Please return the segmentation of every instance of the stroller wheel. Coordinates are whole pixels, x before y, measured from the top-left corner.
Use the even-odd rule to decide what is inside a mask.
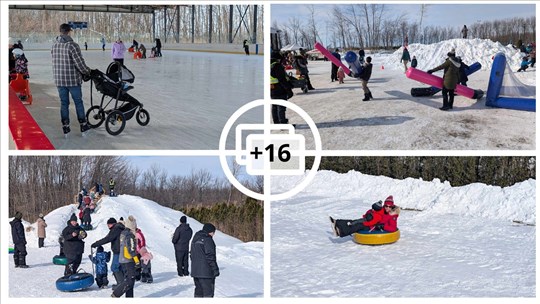
[[[150,119],[149,113],[145,109],[140,109],[137,113],[136,115],[136,119],[138,123],[142,126],[146,126],[149,123]]]
[[[105,122],[105,126],[108,133],[114,136],[115,136],[121,133],[125,127],[126,123],[126,120],[124,115],[121,111],[117,110],[112,110],[107,116]]]
[[[104,121],[105,119],[105,113],[101,107],[97,105],[94,105],[87,111],[86,116],[88,125],[92,128],[96,128],[100,126]]]

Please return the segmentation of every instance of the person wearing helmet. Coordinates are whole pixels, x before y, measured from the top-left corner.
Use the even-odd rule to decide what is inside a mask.
[[[373,204],[372,203],[372,208],[365,213],[362,218],[354,220],[346,219],[339,219],[335,220],[334,218],[330,217],[330,219],[335,236],[344,237],[350,235],[358,231],[369,231],[374,230],[381,221],[384,213],[382,202],[383,201],[379,201]]]

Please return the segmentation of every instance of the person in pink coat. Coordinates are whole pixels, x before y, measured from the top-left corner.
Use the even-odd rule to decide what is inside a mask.
[[[397,224],[397,220],[399,216],[400,210],[398,206],[394,204],[393,195],[386,198],[383,206],[384,208],[384,213],[380,222],[382,225],[384,230],[388,232],[394,232],[398,230]]]
[[[46,237],[46,229],[47,225],[44,219],[44,215],[40,213],[37,221],[38,233],[38,247],[40,248],[44,247],[44,240]]]
[[[120,64],[124,64],[124,53],[126,52],[126,48],[124,44],[120,38],[118,38],[112,47],[112,57],[113,61],[116,61],[122,63]]]

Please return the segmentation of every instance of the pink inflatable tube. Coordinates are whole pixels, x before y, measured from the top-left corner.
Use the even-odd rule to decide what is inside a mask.
[[[352,78],[352,73],[350,69],[346,66],[339,60],[335,57],[325,48],[318,42],[317,41],[314,47],[318,50],[329,60],[336,65],[340,67],[344,70],[345,74],[351,76]]]
[[[442,89],[443,87],[443,80],[442,78],[411,67],[406,71],[406,76],[411,79]],[[483,97],[483,91],[479,90],[475,90],[465,86],[458,84],[456,88],[455,93],[462,96],[473,99],[479,99]]]

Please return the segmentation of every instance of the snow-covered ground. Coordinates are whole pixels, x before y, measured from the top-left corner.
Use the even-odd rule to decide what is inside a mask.
[[[85,249],[81,268],[92,274],[92,265],[88,257],[91,251],[90,245],[95,241],[104,237],[108,232],[106,221],[111,217],[119,218],[133,215],[145,236],[149,250],[153,254],[152,271],[154,282],[150,284],[137,282],[135,286],[135,297],[193,297],[194,285],[192,277],[178,277],[176,271],[175,253],[171,239],[183,213],[159,205],[152,201],[129,195],[121,195],[114,198],[105,198],[99,210],[92,215],[92,223],[95,229],[88,232],[88,236],[85,240]],[[9,297],[109,297],[112,292],[110,287],[106,289],[98,289],[95,284],[85,291],[70,293],[58,291],[55,286],[56,280],[63,275],[64,267],[52,264],[52,258],[59,253],[58,237],[64,228],[71,214],[76,211],[76,205],[69,205],[55,210],[45,216],[48,227],[44,248],[38,249],[36,224],[24,223],[25,227],[32,226],[34,230],[26,233],[28,254],[27,259],[28,269],[15,268],[10,254],[9,265],[2,266],[9,268]],[[263,242],[244,242],[224,234],[218,230],[214,237],[217,248],[217,260],[221,274],[216,280],[215,297],[263,297]],[[195,233],[202,229],[202,224],[188,217],[188,222]],[[109,281],[113,284],[114,280],[109,268]],[[110,243],[104,246],[106,251],[110,251]],[[9,223],[4,221],[5,228],[9,230]]]
[[[32,44],[25,48],[25,54],[29,61],[30,84],[33,97],[33,104],[26,107],[57,149],[141,149],[145,150],[162,149],[186,150],[190,149],[203,150],[217,149],[222,129],[229,118],[238,108],[251,101],[263,98],[263,56],[248,56],[236,54],[166,50],[162,51],[163,57],[134,60],[131,53],[126,53],[125,64],[135,75],[134,88],[129,93],[143,104],[150,116],[150,123],[146,126],[140,126],[134,118],[127,121],[124,131],[118,136],[112,136],[107,133],[104,125],[94,130],[90,137],[81,138],[73,102],[70,106],[71,132],[68,140],[64,139],[60,118],[60,101],[52,76],[50,49],[32,50]],[[110,51],[94,50],[82,51],[88,67],[106,72],[107,67],[112,60]],[[237,123],[260,123],[263,119],[263,109],[252,109],[240,118]],[[85,110],[90,109],[90,81],[82,84]],[[94,87],[93,103],[100,103],[102,95]],[[228,140],[229,149],[234,147],[234,142]],[[233,139],[233,134],[229,134],[229,139]]]
[[[477,183],[455,188],[446,182],[412,179],[398,180],[380,176],[371,176],[352,171],[342,174],[321,170],[310,185],[298,195],[288,200],[273,202],[271,210],[271,296],[276,297],[531,297],[536,297],[536,226],[536,181],[532,179],[504,188]],[[355,244],[350,237],[340,238],[333,236],[328,215],[338,218],[359,218],[374,202],[385,199],[389,195],[393,195],[395,203],[403,208],[416,209],[421,211],[403,210],[398,220],[401,236],[399,241],[391,245],[368,246]],[[283,192],[302,177],[280,177],[272,179],[272,191]]]
[[[407,78],[404,73],[404,67],[400,62],[402,48],[393,53],[387,54],[366,53],[373,58],[373,71],[369,83],[374,99],[367,102],[362,101],[364,94],[359,80],[347,77],[344,84],[330,81],[331,63],[326,61],[310,61],[308,66],[312,83],[316,89],[305,94],[298,89],[294,89],[295,95],[289,100],[304,109],[316,123],[321,134],[323,149],[334,150],[421,150],[428,149],[471,150],[535,150],[535,134],[536,124],[535,113],[505,109],[485,107],[485,98],[474,100],[460,96],[456,96],[453,110],[446,112],[437,109],[442,106],[441,92],[431,97],[411,97],[410,92],[411,88],[430,86]],[[453,47],[466,64],[477,62],[482,63],[482,70],[469,76],[468,87],[487,91],[491,68],[492,56],[499,52],[504,52],[514,73],[519,68],[520,54],[513,48],[486,40],[474,39],[454,39],[430,45],[413,44],[409,46],[411,58],[414,54],[418,60],[418,68],[424,70],[431,69],[443,63],[448,53]],[[291,122],[297,124],[297,132],[306,136],[306,148],[314,148],[311,131],[300,116],[290,110],[286,112]],[[526,85],[536,86],[536,67],[521,73],[516,73],[517,78]],[[442,76],[441,70],[435,75]]]

